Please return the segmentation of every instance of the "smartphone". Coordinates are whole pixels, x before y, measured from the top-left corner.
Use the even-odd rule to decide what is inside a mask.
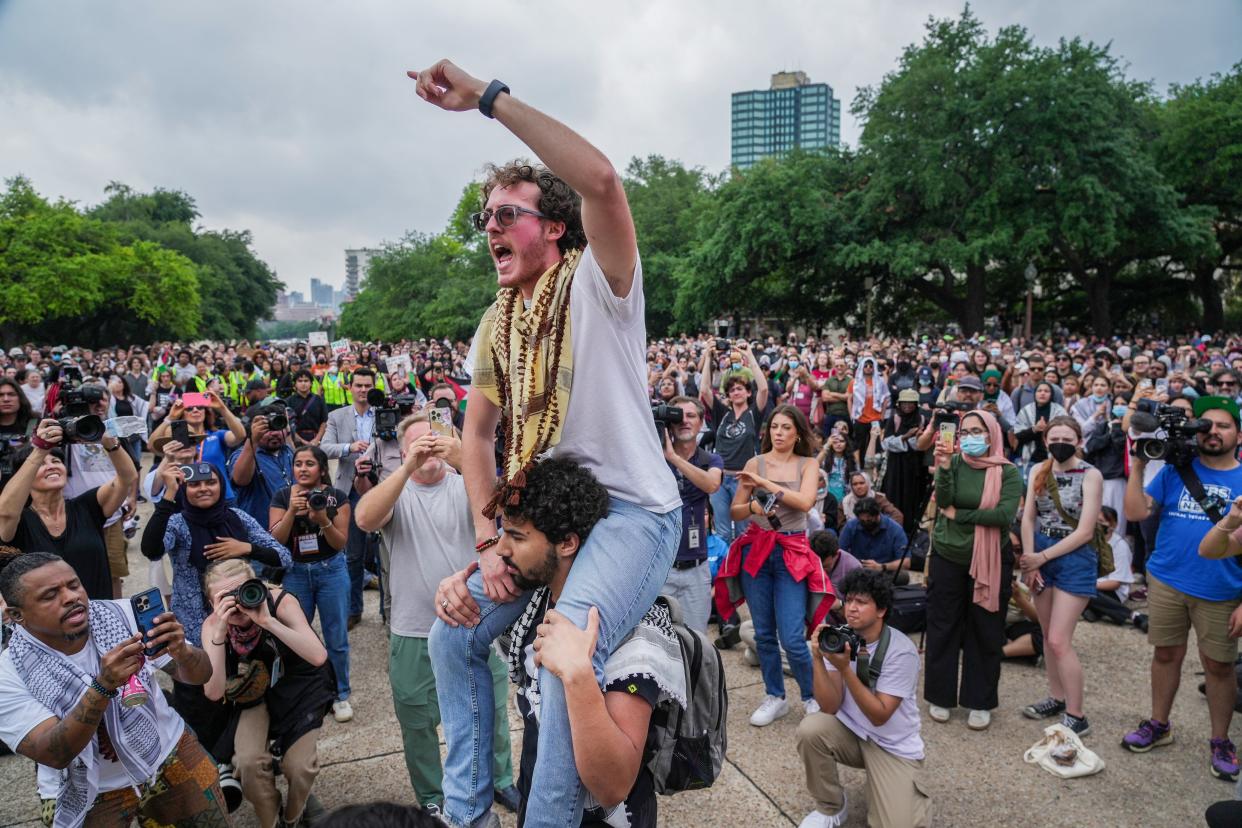
[[[1142,389],[1153,388],[1152,383],[1150,379],[1143,379],[1138,382],[1137,387],[1138,389]]]
[[[715,349],[717,353],[726,352],[730,350],[730,345],[727,339],[720,338],[716,338],[715,343]]]
[[[1155,379],[1155,387],[1158,392],[1166,393],[1168,389],[1169,380],[1163,377]]]
[[[939,438],[944,449],[950,452],[954,450],[956,439],[957,421],[941,423],[939,431]]]
[[[453,436],[452,410],[448,408],[431,408],[428,413],[430,426],[433,433],[443,436]]]
[[[130,600],[137,626],[140,632],[145,636],[156,626],[155,619],[166,611],[162,595],[156,586],[145,591],[132,596]],[[165,648],[166,644],[162,643],[157,647],[144,649],[146,656],[153,657]]]
[[[187,447],[191,445],[191,441],[188,423],[184,420],[173,420],[170,425],[171,439],[180,443],[183,447]]]

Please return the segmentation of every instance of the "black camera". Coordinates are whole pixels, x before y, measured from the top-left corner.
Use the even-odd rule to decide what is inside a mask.
[[[387,399],[384,391],[377,388],[371,388],[366,395],[366,399],[369,406],[377,408],[384,405]]]
[[[779,501],[775,493],[767,493],[760,490],[757,494],[761,507],[770,526],[773,531],[781,531],[782,524],[777,515],[776,508]]]
[[[253,578],[244,582],[238,587],[227,594],[235,598],[239,606],[249,609],[256,609],[266,602],[269,593],[266,584],[258,578]]]
[[[92,385],[86,385],[67,391],[62,397],[62,416],[56,420],[62,430],[64,443],[97,443],[105,436],[105,427],[102,419],[90,412],[91,406],[103,400],[103,389]]]
[[[824,652],[834,654],[844,652],[845,646],[849,644],[851,661],[856,659],[858,653],[864,646],[863,640],[859,634],[846,624],[826,626],[821,630],[818,641],[820,649]]]
[[[730,350],[730,345],[727,339],[719,338],[715,338],[715,351],[718,353],[726,353]]]
[[[658,436],[659,444],[663,449],[666,431],[669,426],[680,425],[684,419],[684,413],[680,407],[663,404],[652,405],[652,413]]]
[[[963,413],[973,410],[971,405],[959,401],[947,400],[933,405],[933,425],[938,428],[942,423],[955,423],[959,421]]]
[[[267,424],[270,431],[283,431],[288,430],[290,423],[290,419],[288,415],[288,410],[283,400],[276,400],[276,401],[262,408],[258,413],[267,418]]]
[[[1190,417],[1185,410],[1176,406],[1165,405],[1149,399],[1138,400],[1136,411],[1131,416],[1130,425],[1136,432],[1151,433],[1163,430],[1166,437],[1146,437],[1134,440],[1132,455],[1148,460],[1163,460],[1175,467],[1187,467],[1199,452],[1197,435],[1209,432],[1211,428],[1210,421]]]
[[[317,511],[321,511],[327,508],[328,504],[328,497],[326,492],[321,489],[315,489],[308,493],[307,498],[307,504],[309,509]]]

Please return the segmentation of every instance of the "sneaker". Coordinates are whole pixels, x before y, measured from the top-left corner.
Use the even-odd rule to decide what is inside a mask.
[[[426,814],[441,822],[448,824],[443,815],[440,806],[435,803],[428,803],[428,804],[420,806],[422,811]]]
[[[1064,701],[1058,700],[1050,696],[1040,701],[1027,706],[1022,709],[1023,715],[1028,718],[1037,720],[1049,718],[1064,713],[1066,709],[1066,705]]]
[[[1085,716],[1081,717],[1076,717],[1066,712],[1062,716],[1061,724],[1068,729],[1072,731],[1079,737],[1084,737],[1090,734],[1090,726]]]
[[[1232,782],[1236,780],[1239,770],[1237,755],[1234,744],[1227,738],[1210,740],[1211,754],[1210,768],[1212,775],[1217,778]]]
[[[740,643],[740,625],[736,624],[723,624],[719,626],[720,636],[714,640],[714,644],[717,649],[724,650],[728,650]]]
[[[987,710],[970,710],[968,718],[967,725],[970,729],[980,731],[987,729],[990,725],[991,721],[991,713]]]
[[[220,763],[217,767],[220,787],[225,799],[226,807],[230,814],[236,811],[240,806],[243,800],[243,793],[240,783],[234,775],[232,765],[228,763]]]
[[[522,797],[516,786],[511,785],[502,789],[496,788],[493,795],[494,802],[500,805],[516,815],[521,807]]]
[[[757,727],[767,726],[777,719],[783,717],[789,713],[789,706],[785,699],[768,695],[750,717],[750,724]]]
[[[1173,742],[1170,724],[1157,722],[1151,719],[1142,720],[1136,729],[1123,737],[1122,746],[1135,753],[1145,753],[1156,747],[1167,745]]]
[[[821,709],[817,702],[814,698],[805,700],[804,704],[805,710],[805,715],[809,716],[810,714],[821,712]]]
[[[745,647],[743,654],[743,659],[749,666],[760,666],[760,661],[757,652],[749,647]]]
[[[1136,612],[1132,618],[1132,622],[1135,627],[1144,633],[1147,633],[1149,625],[1148,616],[1146,613],[1140,613]]]
[[[929,716],[935,721],[941,723],[947,723],[950,719],[950,713],[949,709],[933,704],[929,704]]]
[[[800,823],[799,828],[838,828],[845,825],[848,807],[848,798],[843,798],[842,808],[836,814],[828,815],[816,810],[809,813]]]
[[[301,819],[301,825],[311,827],[317,825],[325,816],[326,810],[313,792],[308,796]]]
[[[333,715],[336,722],[341,723],[345,723],[351,721],[353,717],[352,707],[348,700],[340,700],[333,702],[332,707]]]

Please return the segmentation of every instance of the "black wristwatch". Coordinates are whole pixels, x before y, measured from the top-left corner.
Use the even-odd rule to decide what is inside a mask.
[[[494,118],[493,109],[494,102],[497,96],[502,93],[510,94],[510,88],[498,79],[494,79],[489,85],[480,98],[478,104],[479,111],[485,116],[489,118]]]

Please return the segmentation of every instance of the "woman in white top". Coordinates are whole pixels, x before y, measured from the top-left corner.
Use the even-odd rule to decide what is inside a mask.
[[[28,369],[22,380],[22,391],[30,403],[34,418],[42,418],[47,390],[43,382],[42,373],[36,369]]]

